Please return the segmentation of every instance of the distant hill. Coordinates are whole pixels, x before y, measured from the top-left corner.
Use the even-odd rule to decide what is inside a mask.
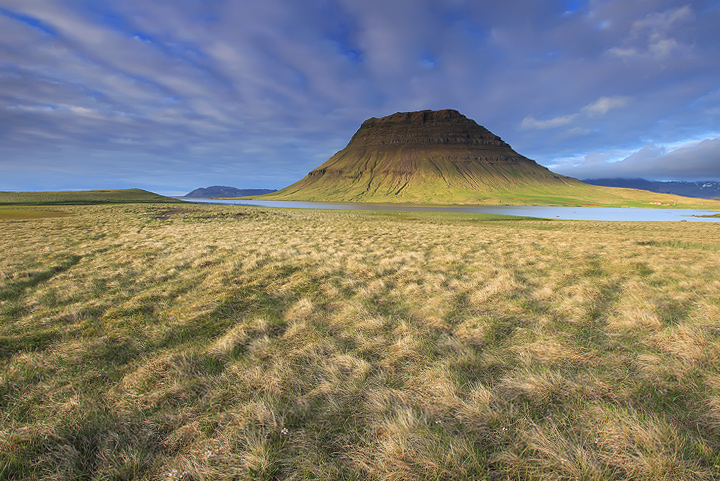
[[[256,196],[276,192],[276,190],[270,189],[238,189],[233,187],[223,186],[212,186],[205,188],[198,188],[185,195],[185,197],[204,198],[231,197],[235,197]]]
[[[51,192],[0,192],[0,205],[74,205],[97,204],[136,203],[176,203],[182,201],[140,189],[122,189],[120,190],[65,191]]]
[[[653,192],[677,195],[689,197],[715,199],[720,198],[720,182],[714,181],[698,181],[694,182],[678,181],[650,181],[642,179],[601,178],[603,179],[584,179],[583,182],[594,185],[603,186],[639,189]]]
[[[720,205],[708,200],[692,200],[641,191],[589,185],[576,179],[557,174],[516,152],[497,135],[455,110],[400,112],[381,118],[370,118],[363,123],[345,148],[297,182],[274,193],[254,198],[266,200],[340,201],[349,202],[447,204],[525,205],[575,205],[646,207],[651,205],[660,206]]]

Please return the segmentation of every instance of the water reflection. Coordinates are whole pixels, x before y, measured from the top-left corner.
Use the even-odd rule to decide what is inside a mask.
[[[181,200],[190,202],[224,204],[266,207],[276,207],[306,209],[363,210],[446,212],[484,213],[535,217],[553,219],[609,221],[677,221],[700,222],[720,222],[720,218],[697,217],[717,214],[717,212],[688,209],[655,209],[633,208],[570,207],[536,206],[450,206],[404,205],[314,202],[213,199],[180,197]]]

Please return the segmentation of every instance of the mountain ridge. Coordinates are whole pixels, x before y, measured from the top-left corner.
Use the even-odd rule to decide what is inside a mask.
[[[198,188],[188,193],[183,197],[198,198],[230,197],[256,196],[276,192],[276,189],[239,189],[234,187],[224,186],[212,186],[204,188]]]
[[[714,199],[720,198],[720,182],[716,181],[652,181],[640,178],[597,178],[595,179],[583,179],[582,181],[587,184],[612,187],[630,188],[644,190],[652,192],[699,198]]]

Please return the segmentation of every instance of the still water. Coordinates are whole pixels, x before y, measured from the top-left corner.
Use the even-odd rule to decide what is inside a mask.
[[[180,197],[181,200],[190,202],[224,204],[251,206],[308,209],[370,210],[447,212],[484,213],[535,217],[553,219],[609,221],[680,221],[684,220],[690,222],[720,222],[720,217],[710,218],[700,216],[717,214],[717,212],[686,209],[605,208],[597,207],[563,207],[541,206],[460,206],[388,205],[349,203],[304,202],[296,201],[227,200],[220,199],[188,198]]]

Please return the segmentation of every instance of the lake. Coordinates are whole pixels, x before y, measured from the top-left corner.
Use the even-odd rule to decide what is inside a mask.
[[[526,216],[551,219],[607,221],[677,221],[700,222],[720,222],[720,217],[710,218],[700,216],[717,214],[717,212],[688,209],[632,208],[576,207],[530,206],[442,206],[341,203],[288,201],[238,200],[196,198],[178,197],[181,200],[189,202],[240,205],[248,206],[294,208],[301,209],[369,210],[402,211],[453,212],[498,214],[520,216]]]

